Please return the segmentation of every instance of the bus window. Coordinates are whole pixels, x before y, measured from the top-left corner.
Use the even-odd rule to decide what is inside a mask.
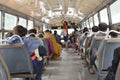
[[[120,6],[119,8],[120,4],[120,0],[118,0],[110,6],[111,16],[113,25],[115,23],[116,23],[120,22]]]
[[[84,22],[84,26],[82,27],[86,27],[86,22]]]
[[[0,30],[1,28],[1,10],[0,12]]]
[[[98,18],[98,14],[97,12],[94,16],[94,22],[95,26],[98,26],[99,22]]]
[[[75,29],[68,29],[68,34],[71,34],[74,30]]]
[[[23,25],[21,26],[26,27],[27,23],[27,20],[23,18],[19,17],[19,20],[18,25]]]
[[[28,27],[27,28],[28,30],[33,29],[33,21],[29,20],[28,21]]]
[[[89,22],[90,21],[86,20],[86,27],[89,28]]]
[[[0,39],[2,39],[2,32],[0,32]]]
[[[6,13],[5,14],[5,24],[4,29],[8,30],[12,30],[14,27],[15,25],[16,27],[17,21],[17,17],[13,15]]]
[[[91,17],[89,18],[90,28],[94,27],[93,26],[93,17]]]
[[[84,26],[84,22],[82,22],[82,28]]]
[[[107,11],[107,8],[104,8],[104,9],[100,11],[100,22],[104,22],[108,24],[109,24]]]

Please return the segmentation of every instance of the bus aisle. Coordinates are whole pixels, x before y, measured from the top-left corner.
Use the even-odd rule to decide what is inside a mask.
[[[63,49],[62,52],[62,56],[61,54],[62,59],[60,60],[54,61],[50,61],[50,64],[46,67],[46,71],[44,71],[42,78],[42,80],[83,80],[83,79],[85,80],[90,79],[88,80],[93,80],[93,77],[94,79],[96,75],[90,75],[88,72],[87,68],[84,68],[83,63],[83,61],[79,58],[81,57],[77,55],[79,54],[72,52],[75,50],[71,49],[70,49],[67,51]],[[84,72],[87,71],[88,74],[84,76]]]

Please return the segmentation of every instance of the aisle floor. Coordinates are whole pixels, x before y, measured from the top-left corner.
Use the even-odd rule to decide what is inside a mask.
[[[81,71],[83,67],[83,63],[82,65],[83,61],[81,59],[80,61],[80,56],[78,54],[73,52],[75,50],[71,49],[70,49],[67,51],[63,49],[62,52],[61,56],[61,60],[54,61],[50,61],[50,64],[46,67],[46,71],[43,73],[42,80],[82,80],[81,77]]]

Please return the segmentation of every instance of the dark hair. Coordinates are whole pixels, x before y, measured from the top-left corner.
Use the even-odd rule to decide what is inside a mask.
[[[55,36],[57,33],[56,29],[54,32]]]
[[[28,32],[28,34],[32,33],[37,34],[37,30],[35,29],[30,29]]]
[[[106,31],[108,27],[109,26],[105,23],[103,22],[98,25],[100,31]]]
[[[49,32],[52,33],[51,29]]]
[[[67,25],[68,25],[68,22],[66,21],[63,22]]]
[[[41,32],[38,36],[39,38],[43,38],[44,37],[42,33]]]
[[[84,27],[83,32],[84,33],[88,31],[88,28],[86,27]]]
[[[48,30],[44,31],[47,32],[51,32]]]
[[[13,33],[18,35],[21,36],[21,37],[26,35],[27,33],[27,29],[20,25],[18,25],[14,27],[13,32]]]
[[[92,29],[93,32],[97,32],[98,31],[98,27],[97,26],[93,26]]]
[[[110,30],[114,30],[119,31],[118,26],[119,25],[111,25],[110,28]],[[110,32],[109,36],[110,34],[111,36],[112,37],[117,37],[118,35],[118,34],[114,32]]]
[[[110,32],[109,35],[112,35],[110,36],[115,38],[119,35],[118,34],[114,32]]]

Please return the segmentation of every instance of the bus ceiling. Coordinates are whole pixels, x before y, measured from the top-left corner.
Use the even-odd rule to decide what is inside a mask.
[[[24,14],[28,15],[41,21],[43,21],[49,24],[58,26],[62,25],[61,22],[63,20],[69,21],[71,22],[80,23],[80,21],[81,21],[89,15],[96,12],[94,11],[99,8],[101,8],[105,5],[114,1],[116,0],[0,0],[0,4],[10,8],[14,10],[18,11]]]

